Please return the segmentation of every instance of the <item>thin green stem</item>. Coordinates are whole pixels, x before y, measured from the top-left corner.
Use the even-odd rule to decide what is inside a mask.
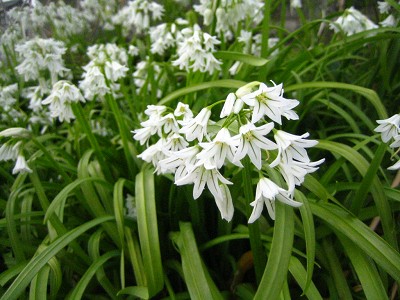
[[[262,242],[261,237],[258,221],[252,224],[248,224],[249,234],[250,240],[250,244],[253,255],[255,272],[256,276],[257,283],[259,284],[261,281],[266,263],[266,257]],[[246,210],[247,218],[249,218],[251,214],[251,208],[250,203],[254,200],[254,196],[252,184],[252,178],[251,173],[252,169],[248,156],[243,161],[244,169],[242,173],[244,186],[244,193],[246,201]]]
[[[72,108],[77,120],[81,126],[89,141],[96,154],[97,158],[99,161],[101,167],[107,180],[109,180],[112,178],[111,173],[109,168],[109,164],[106,164],[106,161],[97,140],[93,134],[90,126],[86,119],[81,106],[77,103],[72,103]]]

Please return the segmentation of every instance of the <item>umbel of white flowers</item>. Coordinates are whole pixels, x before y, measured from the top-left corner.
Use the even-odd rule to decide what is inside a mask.
[[[282,125],[282,118],[289,120],[297,120],[298,116],[293,110],[300,102],[296,100],[284,98],[282,84],[270,86],[259,82],[252,82],[227,95],[226,99],[204,108],[195,116],[187,104],[179,103],[175,109],[160,105],[149,105],[144,113],[148,118],[141,123],[141,128],[133,131],[133,138],[148,148],[138,156],[143,160],[153,164],[157,174],[173,173],[176,185],[194,184],[193,199],[199,198],[206,186],[213,196],[223,219],[230,221],[233,216],[234,208],[229,187],[233,183],[221,173],[221,168],[243,168],[242,160],[248,157],[252,165],[259,174],[255,200],[250,204],[254,207],[248,223],[253,222],[259,218],[265,205],[271,218],[275,220],[275,200],[297,208],[302,204],[293,200],[295,188],[302,184],[306,175],[317,170],[323,159],[312,163],[307,153],[307,149],[316,145],[317,141],[307,139],[308,133],[298,136],[273,127],[277,124]],[[211,121],[212,109],[223,103],[218,121]]]
[[[378,125],[375,129],[376,132],[381,133],[381,137],[383,142],[388,143],[390,142],[390,148],[397,149],[393,155],[397,154],[400,150],[400,114],[396,114],[391,117],[387,119],[381,120],[377,120]],[[400,158],[395,164],[388,168],[388,170],[400,170]]]

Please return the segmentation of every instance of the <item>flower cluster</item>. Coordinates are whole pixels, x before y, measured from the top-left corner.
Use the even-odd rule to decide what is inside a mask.
[[[377,28],[379,27],[369,19],[369,18],[353,7],[350,7],[344,11],[343,15],[338,18],[337,20],[330,24],[330,28],[336,32],[343,31],[346,35],[350,36],[357,33]]]
[[[391,117],[387,119],[381,120],[377,120],[378,125],[375,129],[376,132],[381,133],[382,141],[386,143],[391,142],[390,147],[394,149],[397,148],[395,154],[400,151],[400,114],[396,114]],[[390,170],[400,170],[400,158],[394,165],[388,168]]]
[[[196,23],[192,28],[186,28],[181,31],[182,36],[182,40],[178,42],[177,54],[178,58],[171,63],[175,66],[177,66],[182,70],[190,71],[189,70],[204,72],[207,72],[211,74],[220,69],[221,62],[215,58],[213,54],[216,45],[220,44],[220,42],[216,37],[212,36],[205,32],[204,33]]]
[[[378,9],[381,15],[385,17],[385,19],[378,23],[383,27],[396,27],[399,21],[399,18],[395,16],[394,12],[393,14],[394,9],[392,7],[388,2],[384,1],[378,1]]]
[[[12,137],[8,141],[2,144],[0,148],[0,161],[16,161],[12,172],[13,175],[21,173],[31,173],[32,171],[28,165],[23,152],[24,144],[22,140],[28,133],[27,129],[21,128],[10,128],[0,132],[0,138],[7,137],[5,138]]]
[[[215,19],[216,23],[216,31],[220,36],[223,35],[226,39],[230,39],[237,30],[241,21],[250,20],[256,25],[262,21],[264,2],[257,0],[229,0],[219,1],[217,9],[213,8],[214,4],[212,1],[205,0],[201,0],[199,4],[193,6],[196,11],[203,16],[205,25],[210,25]]]
[[[282,125],[282,117],[293,121],[299,117],[292,109],[300,103],[296,100],[284,98],[282,84],[269,87],[264,83],[252,82],[229,94],[226,99],[204,108],[195,116],[187,104],[179,103],[175,110],[162,106],[151,105],[144,111],[148,119],[140,123],[142,127],[133,131],[135,140],[149,147],[138,156],[145,161],[153,164],[158,174],[173,173],[176,185],[194,184],[193,198],[198,199],[206,186],[213,196],[223,218],[229,221],[233,215],[233,203],[228,185],[232,184],[221,172],[221,168],[243,167],[243,161],[247,156],[251,164],[260,174],[255,200],[251,204],[254,210],[248,222],[253,222],[258,219],[265,203],[271,218],[275,218],[274,209],[276,200],[295,207],[302,204],[293,200],[295,187],[302,184],[306,175],[317,170],[323,160],[311,162],[306,149],[315,146],[318,142],[306,139],[309,133],[298,136],[273,127],[277,124]],[[211,120],[212,108],[224,101],[219,120],[215,122]],[[268,176],[271,172],[277,176]],[[155,143],[150,144],[155,136]],[[273,136],[274,142],[269,136]]]
[[[148,29],[152,20],[160,20],[164,13],[164,7],[156,2],[152,1],[144,0],[133,0],[128,2],[128,4],[120,10],[118,12],[112,19],[112,23],[115,25],[122,25],[123,34],[126,36],[134,29],[139,33],[143,31]]]
[[[49,105],[50,113],[51,118],[58,118],[60,122],[65,121],[69,123],[71,119],[75,119],[75,115],[74,115],[72,110],[71,103],[76,102],[86,102],[82,95],[79,89],[74,85],[69,82],[64,80],[60,80],[54,85],[50,94],[47,98],[42,101],[42,104]]]
[[[49,71],[51,80],[53,84],[57,81],[59,77],[64,77],[69,74],[70,70],[65,67],[62,56],[67,50],[63,42],[50,39],[35,38],[20,44],[16,45],[15,49],[19,56],[20,63],[16,68],[17,72],[23,77],[25,81],[36,80],[46,77],[43,73]]]
[[[79,86],[84,93],[85,99],[92,100],[96,96],[102,97],[109,93],[118,91],[120,87],[117,81],[121,78],[125,77],[128,70],[127,65],[128,58],[127,51],[123,48],[118,47],[116,44],[99,44],[88,47],[87,54],[91,60],[88,64],[83,67],[85,72],[82,74],[83,79],[80,83]]]

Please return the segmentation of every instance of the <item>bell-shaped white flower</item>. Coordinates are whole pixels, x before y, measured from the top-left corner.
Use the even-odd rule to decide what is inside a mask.
[[[275,220],[275,201],[277,200],[285,204],[289,205],[293,207],[298,207],[302,205],[302,203],[297,202],[292,199],[290,193],[279,186],[268,178],[261,178],[257,184],[255,200],[250,204],[253,206],[253,210],[248,222],[252,223],[257,220],[260,216],[262,212],[264,205],[267,207],[268,213],[271,219]]]
[[[32,173],[32,171],[29,167],[24,156],[22,154],[18,154],[17,158],[16,163],[12,171],[13,176],[14,175],[20,173]]]
[[[176,185],[184,185],[194,183],[193,194],[193,198],[195,199],[199,198],[203,191],[206,185],[215,198],[223,199],[223,195],[221,189],[221,184],[233,184],[222,176],[216,167],[207,166],[201,163],[197,163],[191,171],[187,175],[175,182]]]
[[[273,150],[277,148],[277,145],[265,137],[272,129],[274,127],[274,123],[271,122],[266,124],[259,127],[256,127],[253,123],[249,123],[240,127],[239,134],[233,137],[234,141],[236,141],[238,147],[234,157],[233,161],[236,162],[242,159],[247,155],[248,155],[253,164],[260,170],[262,165],[261,156],[261,150]]]
[[[278,124],[282,124],[281,118],[284,114],[284,116],[289,119],[298,119],[297,114],[291,109],[298,105],[299,101],[296,100],[286,99],[282,96],[283,92],[282,84],[276,85],[269,87],[263,83],[260,83],[258,90],[244,96],[242,98],[245,103],[253,108],[252,117],[252,123],[255,123],[265,116],[265,115]]]
[[[299,136],[288,133],[282,130],[277,130],[274,136],[276,142],[278,146],[278,153],[277,158],[269,165],[274,168],[281,160],[283,155],[285,157],[285,161],[290,161],[294,159],[301,162],[310,162],[306,149],[315,146],[318,142],[314,140],[310,140],[304,139],[309,136],[308,132],[300,136]]]
[[[207,126],[209,119],[211,115],[211,111],[208,107],[204,107],[196,117],[190,120],[186,123],[184,125],[179,131],[179,133],[185,134],[187,142],[188,141],[192,141],[196,139],[200,141],[202,141],[204,135],[207,134]]]
[[[234,155],[236,151],[236,147],[237,143],[231,136],[228,129],[222,128],[215,137],[212,142],[202,143],[198,143],[203,149],[197,156],[198,159],[204,163],[208,162],[214,165],[219,169],[224,164],[226,157],[229,161],[234,162]]]
[[[227,185],[225,184],[220,184],[220,189],[222,196],[221,198],[215,198],[215,201],[221,215],[221,218],[227,220],[228,222],[232,219],[234,211],[234,208],[231,194],[229,189]]]
[[[387,119],[381,120],[377,120],[377,124],[381,124],[373,130],[376,132],[380,132],[382,140],[386,143],[387,142],[391,139],[400,134],[400,114],[396,114],[391,117]]]

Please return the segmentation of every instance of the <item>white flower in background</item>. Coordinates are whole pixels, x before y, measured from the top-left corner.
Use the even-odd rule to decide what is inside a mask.
[[[387,16],[384,20],[379,23],[382,27],[396,27],[398,22],[398,20],[392,15],[388,15],[390,16]]]
[[[135,71],[133,74],[135,86],[137,87],[137,94],[143,89],[147,89],[149,92],[152,88],[151,83],[148,77],[149,77],[150,73],[157,83],[157,97],[161,99],[162,93],[160,87],[164,86],[168,80],[166,74],[162,70],[160,66],[155,62],[150,62],[149,57],[146,57],[146,60],[138,62],[135,67]]]
[[[335,21],[328,26],[336,32],[342,31],[349,36],[361,32],[366,31],[377,28],[379,27],[374,23],[366,16],[359,11],[352,7],[350,7],[344,11],[343,15],[341,16]]]
[[[82,102],[86,102],[82,95],[79,89],[74,85],[66,81],[62,80],[54,84],[53,88],[50,94],[47,98],[42,101],[42,104],[49,105],[50,114],[52,118],[58,118],[60,122],[65,121],[69,123],[71,119],[75,119],[75,115],[74,115],[72,110],[71,103]]]
[[[176,46],[176,41],[181,38],[181,34],[177,27],[175,23],[171,24],[163,23],[154,27],[150,27],[149,31],[150,35],[151,45],[151,52],[155,54],[163,55],[165,51],[169,48]]]
[[[52,85],[57,81],[59,77],[64,77],[69,76],[70,70],[64,67],[64,61],[61,55],[65,54],[66,50],[64,43],[53,39],[47,39],[35,38],[16,45],[15,49],[19,56],[20,63],[16,68],[17,72],[23,77],[25,81],[38,80],[42,77],[46,76],[42,73],[47,70],[50,74]]]
[[[109,44],[98,44],[88,47],[87,54],[91,60],[87,65],[83,66],[84,72],[82,76],[83,80],[79,84],[80,89],[82,90],[86,99],[92,100],[97,96],[102,97],[111,92],[116,96],[119,89],[118,80],[126,76],[128,69],[126,66],[128,62],[128,54],[126,49],[118,47],[116,44],[107,43]]]
[[[125,199],[126,215],[127,216],[134,219],[135,220],[137,220],[137,211],[135,197],[129,194],[128,193]]]
[[[0,161],[16,160],[20,152],[20,148],[21,142],[17,142],[16,144],[12,144],[11,142],[7,142],[3,144],[2,144],[0,148]]]
[[[300,0],[291,0],[290,3],[290,7],[293,8],[302,8],[302,1]]]
[[[32,171],[29,167],[24,156],[22,154],[18,154],[17,158],[16,163],[12,171],[13,176],[14,175],[20,173],[20,174],[27,173],[32,173]]]
[[[298,207],[303,204],[293,200],[291,194],[287,191],[280,187],[275,183],[267,178],[261,178],[257,184],[255,200],[250,204],[253,206],[253,210],[248,222],[252,223],[257,220],[260,216],[262,212],[264,205],[267,207],[268,213],[271,219],[275,220],[275,201],[277,200],[283,203],[293,207]]]
[[[133,1],[128,1],[126,6],[119,10],[117,14],[112,17],[112,24],[121,26],[123,34],[126,36],[133,30],[135,30],[139,33],[146,30],[150,27],[151,22],[156,20],[160,20],[164,13],[164,7],[156,2],[147,0],[131,0]]]
[[[189,120],[186,124],[186,121],[183,126],[178,132],[184,134],[187,140],[190,141],[197,139],[201,142],[203,138],[207,133],[207,126],[209,119],[211,115],[211,110],[207,107],[202,109],[198,115],[194,118]]]
[[[236,162],[242,159],[247,155],[250,159],[253,164],[260,170],[262,165],[262,159],[261,150],[273,150],[277,148],[277,145],[265,137],[273,128],[274,124],[272,122],[266,124],[259,127],[256,127],[253,123],[249,123],[240,127],[239,134],[233,137],[233,139],[237,145],[237,149],[233,161]]]
[[[378,6],[378,9],[380,14],[388,14],[390,12],[391,6],[390,4],[385,1],[379,1],[377,2]]]
[[[18,90],[18,84],[14,84],[2,87],[0,87],[0,106],[3,110],[8,111],[12,109],[17,100],[16,98]]]
[[[182,70],[184,69],[188,71],[190,70],[203,72],[203,73],[207,72],[212,74],[216,71],[220,70],[220,66],[222,63],[214,57],[213,53],[216,45],[220,44],[220,41],[206,33],[202,32],[200,27],[197,24],[191,28],[186,28],[181,31],[182,39],[178,42],[177,55],[177,59],[171,62],[172,64]]]
[[[262,83],[260,83],[259,89],[242,97],[242,100],[248,105],[253,107],[252,119],[251,122],[253,123],[257,122],[266,115],[268,117],[275,122],[281,125],[282,124],[281,117],[284,116],[288,119],[298,119],[298,115],[291,109],[298,105],[299,101],[290,99],[286,99],[282,96],[284,91],[283,92],[282,84],[276,85],[269,87]]]
[[[385,142],[386,143],[391,139],[400,134],[400,114],[396,114],[391,117],[387,119],[381,120],[377,120],[377,123],[381,125],[375,128],[375,132],[381,133],[381,137],[384,143]]]
[[[232,31],[236,32],[241,22],[248,21],[257,26],[262,21],[263,13],[264,1],[258,0],[228,1],[222,1],[218,2],[218,6],[216,9],[212,6],[215,4],[211,1],[205,0],[200,0],[200,3],[193,6],[194,10],[203,16],[205,25],[210,25],[215,18],[216,22],[216,30],[219,36],[224,36],[226,41],[232,35]],[[213,11],[215,11],[215,16],[213,12]]]

